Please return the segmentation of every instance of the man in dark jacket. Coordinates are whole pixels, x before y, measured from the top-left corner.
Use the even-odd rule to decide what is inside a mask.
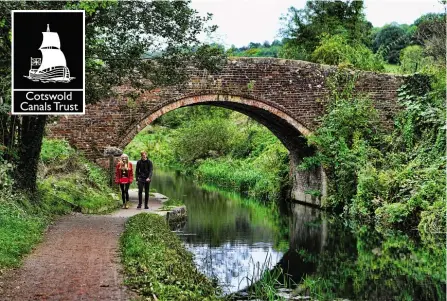
[[[148,205],[150,181],[151,181],[153,170],[153,165],[151,161],[147,158],[147,154],[144,150],[141,153],[141,159],[137,162],[136,171],[136,178],[138,182],[138,191],[139,203],[137,208],[141,208],[142,202],[142,192],[144,186],[145,194],[145,209],[149,209]]]

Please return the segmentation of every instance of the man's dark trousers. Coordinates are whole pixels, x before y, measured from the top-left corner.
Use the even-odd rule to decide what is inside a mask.
[[[144,186],[145,196],[145,208],[149,207],[148,206],[149,192],[149,186],[150,186],[149,182],[145,181],[144,182],[140,181],[138,181],[138,194],[139,202],[138,206],[141,207],[142,203],[142,196],[143,188]]]

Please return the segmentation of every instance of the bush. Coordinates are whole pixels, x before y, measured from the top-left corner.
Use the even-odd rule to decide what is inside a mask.
[[[0,163],[1,161],[0,168],[0,191],[11,191],[13,183],[12,175],[13,169],[13,164],[7,161],[0,158]]]
[[[324,205],[340,209],[346,205],[350,206],[356,192],[357,182],[357,176],[361,168],[365,166],[369,159],[379,155],[378,151],[374,146],[381,130],[377,112],[369,99],[358,96],[352,96],[350,90],[354,86],[350,86],[344,91],[335,91],[328,108],[328,112],[323,118],[321,125],[313,134],[308,137],[308,142],[317,148],[317,155],[305,159],[299,168],[304,169],[314,168],[320,165],[324,167],[329,178],[329,197]]]
[[[50,139],[44,138],[43,140],[40,157],[43,163],[47,164],[49,163],[62,162],[66,160],[75,153],[74,149],[69,146],[68,142],[64,140],[54,139]]]
[[[406,221],[408,216],[411,212],[411,210],[407,204],[403,203],[393,203],[389,204],[386,204],[376,210],[375,213],[379,223],[388,227],[397,226],[401,225]]]
[[[423,48],[418,45],[411,45],[413,46],[408,46],[401,51],[400,56],[400,61],[401,71],[405,73],[415,73],[420,70],[428,63],[423,53]]]
[[[421,212],[421,220],[418,226],[418,229],[422,236],[426,240],[430,240],[434,235],[442,239],[439,240],[445,239],[446,211],[446,205],[445,200],[439,200],[435,202],[425,210]],[[445,247],[445,241],[442,246]]]
[[[313,52],[311,56],[312,61],[319,63],[349,67],[372,71],[380,71],[384,70],[384,62],[379,55],[374,55],[372,51],[362,44],[350,45],[348,40],[342,35],[334,35],[332,36],[326,35],[322,37],[320,44]]]

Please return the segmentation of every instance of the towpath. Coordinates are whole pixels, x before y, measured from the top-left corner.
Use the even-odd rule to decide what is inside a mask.
[[[47,230],[44,239],[24,261],[23,265],[18,269],[7,271],[0,279],[0,300],[11,301],[42,300],[62,300],[66,301],[75,300],[102,300],[113,301],[130,300],[135,297],[123,284],[123,278],[119,255],[119,237],[124,229],[124,225],[127,217],[143,212],[153,212],[161,206],[159,197],[150,199],[149,210],[136,209],[137,202],[136,192],[131,190],[131,209],[121,209],[109,215],[92,215],[74,214],[61,217]]]

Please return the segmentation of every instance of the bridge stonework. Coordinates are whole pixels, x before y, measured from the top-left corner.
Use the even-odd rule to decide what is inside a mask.
[[[140,130],[162,115],[176,108],[193,105],[214,105],[238,111],[253,118],[271,130],[281,141],[289,151],[291,161],[290,174],[293,184],[291,197],[296,200],[320,205],[320,198],[308,195],[305,190],[318,189],[326,196],[326,178],[322,169],[308,172],[299,171],[295,168],[303,158],[313,153],[313,149],[307,146],[306,136],[316,129],[319,123],[318,119],[323,115],[325,103],[329,91],[325,80],[337,71],[337,67],[315,64],[309,62],[268,58],[230,58],[221,72],[213,74],[194,69],[189,70],[190,78],[186,84],[157,89],[143,92],[135,101],[123,95],[132,90],[125,87],[118,87],[118,96],[105,99],[98,103],[87,105],[85,115],[61,117],[58,121],[47,126],[47,136],[54,138],[64,138],[74,147],[84,152],[87,157],[102,165],[106,165],[107,159],[103,156],[105,148],[112,147],[124,148]],[[384,123],[389,125],[394,115],[399,109],[397,102],[397,90],[402,82],[402,77],[368,72],[361,72],[356,83],[355,92],[364,93],[372,99]]]

